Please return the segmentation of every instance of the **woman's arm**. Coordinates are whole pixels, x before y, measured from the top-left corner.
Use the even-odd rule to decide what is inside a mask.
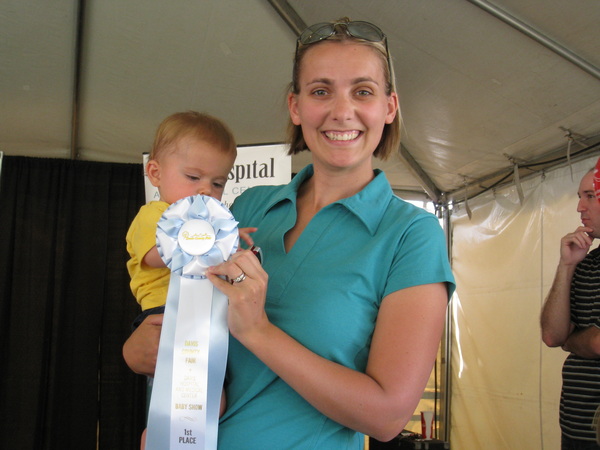
[[[126,363],[135,373],[153,377],[154,375],[158,351],[159,342],[163,319],[163,314],[152,314],[147,317],[132,333],[123,346],[123,356]]]
[[[389,294],[382,302],[372,342],[366,373],[361,373],[321,357],[311,351],[269,322],[264,310],[267,275],[250,257],[247,252],[241,252],[228,263],[209,269],[210,280],[229,297],[229,325],[231,333],[244,345],[318,410],[339,423],[383,441],[391,439],[399,434],[414,412],[433,367],[444,325],[447,301],[447,287],[442,283],[411,287]],[[243,270],[247,277],[245,281],[232,285],[215,276],[215,274],[236,278]]]

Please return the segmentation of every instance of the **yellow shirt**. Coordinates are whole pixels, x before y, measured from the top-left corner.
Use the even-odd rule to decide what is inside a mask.
[[[142,264],[142,260],[148,251],[156,245],[156,232],[157,224],[164,211],[169,207],[168,203],[160,201],[154,201],[142,206],[131,224],[126,237],[127,250],[131,258],[127,263],[127,268],[131,279],[130,286],[133,294],[143,310],[165,305],[171,272],[168,268],[153,268]]]

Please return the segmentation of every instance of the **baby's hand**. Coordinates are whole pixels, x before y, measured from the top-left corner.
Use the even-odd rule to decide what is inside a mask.
[[[254,245],[254,241],[252,239],[250,235],[250,233],[256,232],[259,228],[251,227],[245,227],[243,228],[239,228],[239,235],[242,240],[246,243],[248,247],[252,247]],[[242,249],[240,245],[238,251]]]

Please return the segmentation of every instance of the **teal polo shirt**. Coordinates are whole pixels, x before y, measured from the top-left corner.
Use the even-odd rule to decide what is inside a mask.
[[[382,171],[375,171],[375,177],[360,193],[326,206],[314,216],[288,254],[284,247],[284,235],[294,225],[296,218],[296,196],[299,186],[314,173],[312,166],[307,166],[288,185],[254,187],[235,199],[232,211],[240,227],[259,227],[253,238],[263,252],[263,266],[269,275],[266,309],[270,321],[309,349],[325,358],[361,372],[365,371],[374,327],[382,298],[395,291],[416,285],[447,282],[449,298],[455,287],[448,259],[444,234],[435,216],[396,197]],[[228,364],[227,410],[221,420],[219,435],[219,448],[224,450],[249,449],[363,449],[364,436],[329,419],[316,410],[235,339],[231,337]]]

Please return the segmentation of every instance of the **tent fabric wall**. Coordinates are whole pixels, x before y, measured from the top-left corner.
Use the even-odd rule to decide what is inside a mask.
[[[595,164],[597,156],[576,163],[524,181],[522,187],[525,197],[521,206],[515,185],[479,197],[469,202],[473,218],[468,218],[464,207],[453,212],[452,222],[453,236],[453,268],[457,282],[457,292],[451,304],[452,323],[451,432],[453,450],[534,448],[545,449],[560,449],[558,414],[562,364],[567,354],[559,348],[550,349],[543,344],[540,337],[539,316],[545,297],[552,283],[559,255],[559,242],[562,236],[580,226],[576,194],[580,179]]]
[[[132,219],[143,202],[142,169],[138,165],[5,156],[0,181],[0,354],[0,449],[139,449],[139,438],[145,424],[145,378],[134,374],[126,365],[121,354],[122,346],[129,334],[132,320],[139,312],[139,307],[131,294],[126,266],[125,234]]]

